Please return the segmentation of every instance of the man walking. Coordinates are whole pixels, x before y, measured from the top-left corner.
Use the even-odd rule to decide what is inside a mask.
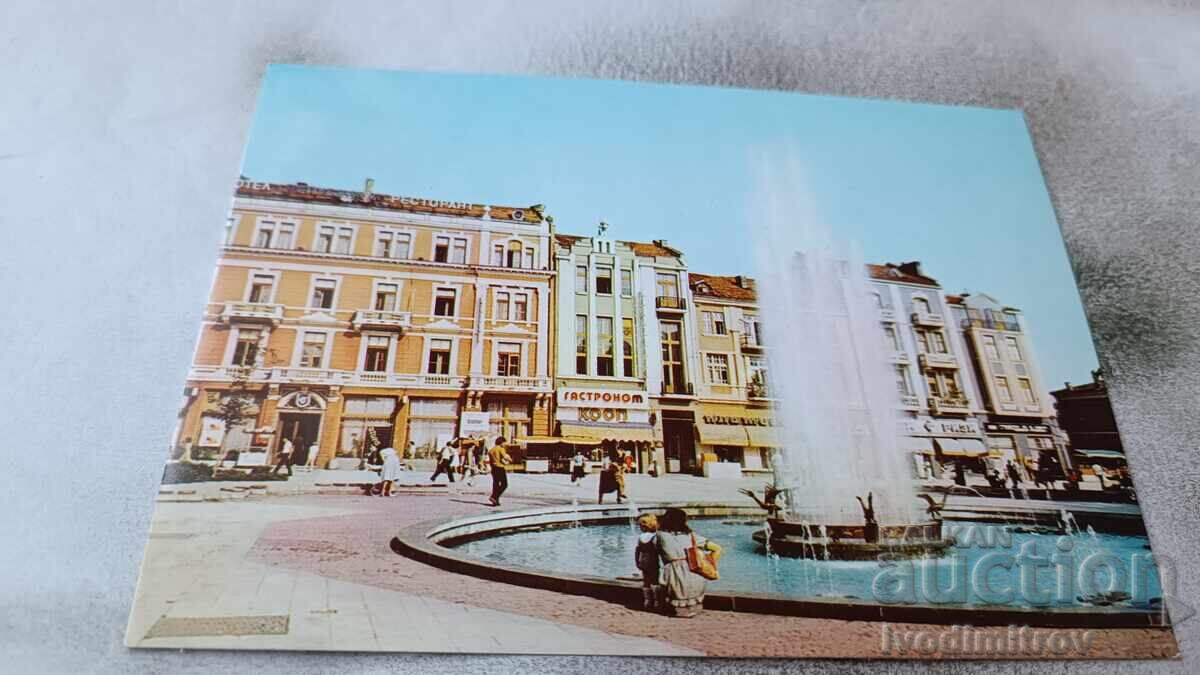
[[[447,476],[449,483],[454,483],[454,471],[451,467],[452,459],[456,453],[457,440],[451,440],[444,445],[440,451],[438,458],[438,462],[434,473],[429,480],[432,482],[436,481],[437,477],[443,473]]]
[[[505,438],[501,436],[496,438],[495,445],[489,451],[489,457],[491,465],[491,472],[493,484],[490,502],[492,506],[500,506],[500,497],[507,488],[507,467],[512,461],[504,446]]]
[[[293,474],[291,464],[291,460],[294,448],[293,442],[289,439],[285,438],[280,449],[278,462],[271,474],[278,474],[280,469],[286,467],[290,478]]]

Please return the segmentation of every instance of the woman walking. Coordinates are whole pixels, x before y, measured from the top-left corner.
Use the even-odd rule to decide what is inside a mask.
[[[720,546],[693,532],[688,525],[686,513],[679,508],[668,508],[658,520],[659,527],[656,537],[659,555],[663,565],[660,574],[660,583],[665,589],[668,601],[676,617],[694,617],[702,611],[707,582],[703,576],[691,570],[688,559],[688,549],[693,547],[711,552],[715,564],[723,551]]]
[[[390,497],[392,494],[392,488],[394,483],[399,477],[401,469],[401,464],[395,449],[391,447],[387,447],[380,450],[380,455],[382,462],[380,495],[384,497]]]

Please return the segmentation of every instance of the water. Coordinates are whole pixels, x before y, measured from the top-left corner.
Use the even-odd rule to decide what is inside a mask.
[[[884,569],[875,561],[823,560],[819,549],[807,558],[788,558],[765,554],[751,539],[752,532],[762,527],[762,520],[696,519],[691,523],[697,532],[718,542],[726,551],[720,560],[721,580],[709,584],[712,591],[765,594],[788,598],[849,598],[890,604],[912,602],[957,606],[1008,605],[1018,606],[1095,608],[1124,592],[1132,597],[1101,606],[1104,611],[1120,611],[1157,609],[1150,601],[1163,595],[1155,567],[1150,563],[1146,537],[1093,533],[1071,536],[1010,532],[1007,527],[965,522],[946,523],[962,543],[943,558],[899,562],[897,567]],[[626,523],[516,533],[468,542],[455,550],[501,567],[520,567],[558,573],[609,578],[627,577],[634,572],[635,537]],[[1060,592],[1058,570],[1051,566],[1036,569],[1032,575],[1033,586],[1023,591],[1019,565],[1006,569],[996,565],[985,578],[995,592],[1011,587],[1011,598],[999,598],[986,586],[968,582],[972,572],[991,559],[1034,554],[1048,559],[1056,553],[1071,582]],[[1116,579],[1100,573],[1095,584],[1079,586],[1077,573],[1089,559],[1097,555],[1118,561]],[[879,584],[881,575],[889,582],[903,577],[912,581],[912,594],[896,593],[888,583]],[[1115,591],[1118,595],[1096,597],[1102,591]],[[955,587],[956,574],[961,582]]]
[[[757,257],[759,300],[768,344],[777,345],[768,354],[771,387],[776,403],[780,451],[774,463],[776,486],[789,489],[785,512],[791,518],[815,524],[851,524],[864,522],[857,498],[872,494],[876,519],[881,525],[909,523],[923,520],[905,452],[899,448],[898,407],[900,402],[893,369],[887,359],[883,329],[871,298],[866,270],[857,245],[835,235],[806,204],[804,177],[798,166],[774,158],[763,161],[761,232]]]

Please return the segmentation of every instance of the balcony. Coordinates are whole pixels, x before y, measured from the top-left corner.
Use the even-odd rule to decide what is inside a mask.
[[[675,383],[669,384],[664,382],[661,387],[661,395],[666,396],[690,396],[694,395],[694,386],[690,383]]]
[[[943,327],[945,323],[942,315],[921,311],[916,311],[911,314],[911,320],[914,325],[929,327]]]
[[[952,354],[944,353],[928,353],[923,353],[918,356],[918,362],[920,367],[925,370],[934,369],[954,369],[958,368],[958,363],[956,359]]]
[[[551,378],[508,376],[471,376],[467,387],[473,390],[525,392],[545,392],[551,389]]]
[[[373,310],[357,310],[351,320],[351,326],[354,331],[361,331],[365,329],[403,331],[411,326],[411,313]]]
[[[889,362],[897,364],[909,364],[909,357],[906,351],[900,350],[888,350],[888,356]]]
[[[966,318],[961,321],[961,325],[964,329],[975,328],[980,328],[1013,332],[1021,332],[1021,328],[1018,322],[999,319],[973,318]]]
[[[219,320],[223,323],[228,324],[234,321],[243,322],[255,322],[268,323],[273,326],[277,326],[283,319],[283,306],[279,304],[240,302],[226,302],[219,316]]]
[[[900,395],[900,403],[901,407],[909,409],[919,409],[921,406],[921,402],[920,397],[913,395]]]
[[[742,351],[749,352],[760,352],[765,348],[760,337],[755,335],[744,334],[740,336],[739,340]]]
[[[948,413],[949,414],[968,414],[971,412],[968,400],[964,397],[960,396],[956,397],[937,397],[931,396],[929,399],[929,405],[931,413],[936,414]]]
[[[879,310],[880,320],[884,322],[895,322],[895,312],[893,308],[889,307],[880,307]]]
[[[681,312],[686,310],[686,301],[683,297],[667,296],[656,296],[656,308],[665,311],[679,311]]]

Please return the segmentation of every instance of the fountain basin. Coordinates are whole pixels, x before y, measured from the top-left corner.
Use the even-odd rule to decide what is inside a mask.
[[[1168,615],[1162,607],[1148,608],[1080,606],[1037,607],[980,603],[936,604],[925,602],[890,603],[877,600],[868,593],[847,594],[843,588],[833,595],[820,588],[816,593],[795,593],[780,585],[778,571],[794,564],[834,571],[834,576],[875,568],[871,562],[788,559],[760,555],[748,536],[754,524],[762,526],[761,510],[717,503],[643,503],[634,509],[624,505],[557,506],[520,511],[492,513],[447,521],[431,521],[406,527],[390,543],[396,553],[448,571],[504,583],[640,606],[642,585],[628,576],[632,570],[633,516],[673,506],[687,510],[699,532],[712,535],[727,549],[722,561],[722,580],[710,584],[704,607],[719,610],[851,620],[994,626],[1012,625],[1107,628],[1168,626]],[[738,566],[750,563],[753,569]]]
[[[866,526],[837,524],[819,525],[783,518],[770,518],[767,527],[752,534],[753,539],[772,553],[787,557],[807,556],[831,560],[877,560],[881,556],[902,557],[918,557],[942,554],[955,543],[952,537],[943,536],[941,521],[935,521],[911,524],[878,526],[875,541],[868,541]]]

